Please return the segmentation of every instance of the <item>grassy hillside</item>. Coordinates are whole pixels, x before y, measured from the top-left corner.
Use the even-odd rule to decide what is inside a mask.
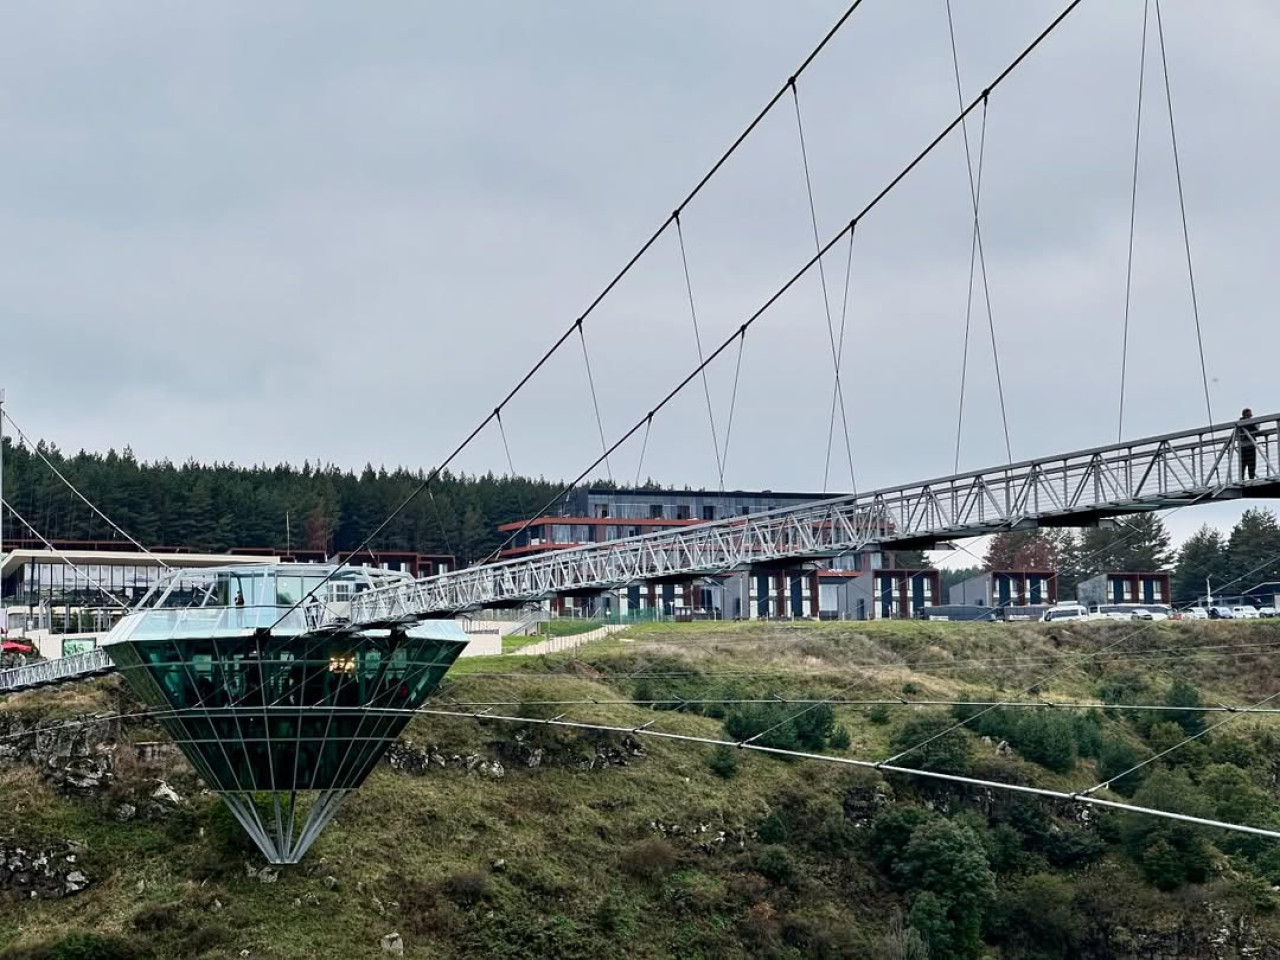
[[[115,774],[102,789],[78,790],[50,775],[48,759],[0,759],[1,837],[75,858],[90,885],[67,898],[13,901],[0,912],[0,957],[377,957],[384,935],[399,933],[407,957],[908,957],[930,942],[934,956],[1275,957],[1280,939],[1278,844],[1120,815],[1085,814],[1071,805],[815,762],[792,761],[671,741],[424,716],[413,721],[400,748],[349,801],[301,866],[268,873],[214,797],[202,793],[183,763],[161,748],[133,748],[164,737],[144,724],[98,724],[77,749],[109,758]],[[1278,691],[1280,628],[1267,623],[1028,625],[890,623],[646,625],[566,655],[463,660],[440,692],[439,702],[523,701],[493,712],[640,726],[731,740],[781,724],[761,739],[876,760],[955,722],[948,707],[842,706],[787,724],[799,706],[696,704],[661,710],[631,703],[531,704],[527,701],[694,700],[785,697],[1014,699],[1034,684],[1039,698],[1159,703],[1193,692],[1206,703],[1251,704]],[[1197,730],[1195,714],[995,710],[904,761],[1001,781],[1079,790]],[[1145,768],[1143,780],[1116,785],[1138,802],[1259,824],[1279,822],[1277,719],[1210,713],[1233,721]],[[15,696],[0,705],[1,725],[121,709],[117,680]],[[152,798],[160,778],[183,797],[176,806]],[[125,823],[117,819],[122,802],[138,809]]]

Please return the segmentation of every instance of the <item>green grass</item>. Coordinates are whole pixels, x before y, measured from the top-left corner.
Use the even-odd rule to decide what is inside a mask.
[[[0,914],[0,945],[45,943],[78,929],[117,934],[163,957],[192,955],[193,930],[214,930],[206,957],[302,958],[379,956],[378,938],[394,930],[403,935],[409,957],[804,957],[817,948],[790,943],[784,930],[825,924],[851,945],[843,955],[873,956],[890,917],[908,905],[856,850],[824,851],[798,833],[785,841],[800,870],[795,889],[766,881],[750,866],[762,843],[751,837],[775,811],[801,812],[813,829],[842,820],[845,798],[881,781],[872,771],[819,763],[789,763],[741,751],[737,776],[724,780],[709,769],[710,747],[651,738],[626,766],[590,770],[549,763],[535,769],[508,763],[505,777],[493,780],[452,768],[406,778],[383,766],[351,797],[300,867],[284,869],[275,885],[251,880],[215,797],[193,793],[184,816],[172,823],[116,822],[109,806],[58,797],[30,766],[0,766],[7,833],[82,841],[91,888],[63,901],[11,903]],[[1280,624],[1077,625],[905,623],[649,623],[560,655],[466,659],[454,666],[440,694],[459,701],[617,700],[646,691],[655,697],[802,696],[937,697],[984,691],[1010,697],[1047,675],[1041,696],[1093,699],[1102,680],[1139,669],[1160,692],[1175,674],[1193,679],[1209,697],[1249,704],[1276,690],[1280,662],[1270,650],[1229,657],[1217,651],[1172,660],[1075,665],[1079,655],[1105,649],[1158,655],[1172,648],[1280,641]],[[493,711],[639,727],[723,738],[721,720],[687,711],[586,703],[565,707],[502,706]],[[446,753],[494,755],[521,727],[423,715],[412,722],[405,736]],[[58,713],[113,708],[117,680],[9,697],[0,709]],[[911,707],[893,707],[888,724],[872,724],[866,707],[841,706],[835,716],[853,735],[845,756],[881,760]],[[1139,887],[1121,921],[1139,939],[1162,909],[1217,922],[1206,910]],[[1092,760],[1058,775],[1016,758],[999,766],[1003,773],[1056,789],[1078,789],[1097,778]],[[528,737],[548,749],[592,757],[596,744],[620,737],[529,726]],[[666,840],[676,859],[651,877],[636,867],[645,845],[662,836],[656,824],[681,827]],[[138,930],[140,912],[173,904],[171,928]],[[1109,863],[1107,894],[1137,881],[1119,859]],[[703,851],[702,826],[743,840]],[[465,903],[459,876],[482,876],[478,903]],[[889,796],[910,797],[916,785],[898,778],[879,785]],[[1233,727],[1244,734],[1268,724],[1246,716]],[[293,906],[312,895],[320,905]]]

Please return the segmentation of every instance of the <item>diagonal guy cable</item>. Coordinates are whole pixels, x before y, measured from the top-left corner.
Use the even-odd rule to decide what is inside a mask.
[[[0,423],[6,418],[22,440],[66,486],[96,514],[112,528],[147,556],[156,561],[162,568],[169,569],[169,565],[155,555],[117,524],[91,501],[55,466],[38,445],[33,444],[7,411],[0,410]]]
[[[996,87],[1009,77],[1080,4],[1083,0],[1071,0],[1063,10],[996,76],[980,96],[964,108],[883,187],[861,209],[854,217],[810,258],[724,341],[687,375],[665,394],[657,404],[562,489],[549,503],[553,503],[583,480],[611,454],[623,445],[664,408],[709,365],[728,349],[731,344],[763,316],[839,242],[850,232],[931,154]],[[510,535],[509,542],[529,527],[528,521]]]
[[[993,317],[979,214],[979,180],[975,179],[971,152],[966,124],[962,124],[962,129],[969,185],[974,217],[974,229],[973,244],[976,248],[983,286],[990,338],[1007,455],[1010,462],[1013,460],[1005,399],[999,355]],[[964,101],[958,63],[958,54],[955,37],[954,22],[950,0],[946,0],[949,33],[958,102],[963,105]],[[983,108],[982,131],[984,150],[985,142],[987,102],[992,87],[988,87],[982,93]],[[967,361],[968,320],[966,320],[966,345],[965,356]]]
[[[1120,773],[1078,793],[1078,797],[1087,797],[1132,773],[1194,741],[1214,730],[1249,713],[1262,712],[1260,708],[1280,697],[1280,690],[1250,706],[1231,711],[1231,715],[1182,740]]]
[[[834,371],[834,392],[838,400],[843,426],[851,480],[853,484],[852,492],[856,492],[852,451],[846,409],[840,376],[840,354],[837,347],[824,264],[823,255],[830,246],[824,248],[820,238],[816,216],[816,210],[797,88],[794,77],[791,83],[802,163],[815,248],[818,252],[817,264],[824,305],[826,324]],[[827,489],[831,448],[830,429],[826,459],[828,469],[824,471],[823,493]],[[851,238],[855,228],[856,220],[848,227]]]
[[[841,16],[809,53],[788,80],[768,101],[676,207],[676,211],[684,211],[710,182],[784,96],[792,80],[802,75],[812,64],[860,6],[864,0],[853,0]],[[506,394],[494,409],[500,410],[510,403],[564,345],[581,325],[614,290],[674,222],[669,214],[658,227],[590,302],[580,315],[542,354]],[[352,554],[345,558],[274,624],[273,629],[294,609],[311,599],[335,575],[349,563],[351,556],[364,550],[467,448],[491,421],[495,415],[491,412],[482,419],[453,449],[442,461],[432,468],[420,484],[405,497],[361,543]],[[1081,0],[1074,0],[1073,7]]]
[[[700,366],[704,359],[703,351],[684,238],[678,210],[672,214],[675,221],[682,265],[694,333],[697,356]],[[713,449],[721,490],[724,486],[724,467],[715,422],[706,369],[703,367],[701,376],[713,445]]]
[[[587,376],[587,378],[603,452],[602,456],[609,478],[614,479],[609,462],[609,451],[605,437],[598,398],[588,351],[581,322],[577,327]]]
[[[466,712],[418,708],[417,713],[474,720],[478,722],[505,722],[533,724],[639,736],[648,736],[673,741],[751,750],[770,755],[821,761],[917,777],[1073,802],[1190,823],[1276,839],[1280,839],[1280,831],[1199,817],[1061,791],[912,768],[890,766],[872,761],[785,749],[651,729],[650,722],[637,726],[621,726],[569,721],[557,718],[543,719],[497,715],[490,712]]]
[[[1117,434],[1117,443],[1123,440],[1123,429],[1130,319],[1137,190],[1138,185],[1146,52],[1150,0],[1144,0],[1138,87],[1132,172],[1130,213],[1123,324],[1122,357]]]
[[[67,566],[80,575],[122,609],[128,610],[129,604],[117,597],[97,579],[91,577],[73,562],[47,539],[12,506],[8,500],[0,501],[0,508],[7,508],[12,516],[16,519],[34,535]]]
[[[1162,18],[1160,0],[1155,0],[1155,10],[1162,67],[1175,169],[1184,244],[1202,381],[1207,414],[1211,423],[1213,418],[1200,317],[1191,252],[1183,182],[1178,148]]]

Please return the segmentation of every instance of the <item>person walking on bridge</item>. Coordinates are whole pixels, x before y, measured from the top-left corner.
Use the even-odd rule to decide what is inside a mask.
[[[1248,422],[1254,417],[1250,408],[1244,408],[1237,426],[1240,460],[1240,471],[1242,480],[1247,479],[1252,480],[1256,479],[1257,439],[1257,425]]]

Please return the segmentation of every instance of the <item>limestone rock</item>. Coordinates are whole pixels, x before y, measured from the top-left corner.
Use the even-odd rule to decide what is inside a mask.
[[[381,949],[385,952],[398,956],[404,955],[404,943],[402,938],[396,931],[382,937],[380,941]]]

